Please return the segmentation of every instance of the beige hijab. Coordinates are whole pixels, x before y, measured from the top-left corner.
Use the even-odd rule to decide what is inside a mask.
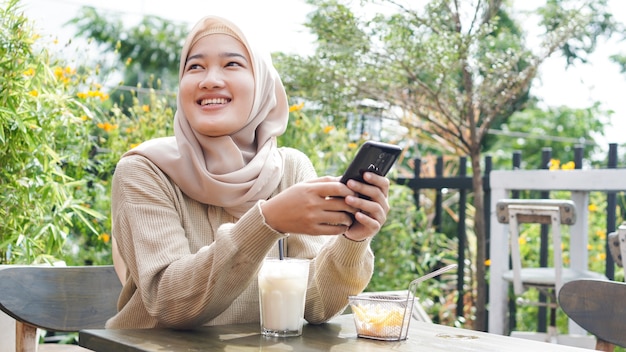
[[[271,62],[269,55],[265,57],[252,49],[240,29],[230,21],[218,17],[208,16],[199,21],[188,36],[183,47],[180,62],[179,82],[182,76],[186,59],[192,46],[201,38],[213,34],[227,34],[238,40],[245,46],[251,59],[255,85],[253,105],[245,126],[230,136],[208,137],[193,130],[182,110],[178,98],[174,124],[175,136],[150,140],[127,152],[124,156],[137,154],[145,156],[153,162],[175,182],[186,195],[202,203],[223,207],[229,213],[239,218],[259,200],[268,198],[276,188],[281,180],[283,169],[283,161],[277,149],[276,137],[285,131],[288,119],[288,104],[285,90],[279,77]]]

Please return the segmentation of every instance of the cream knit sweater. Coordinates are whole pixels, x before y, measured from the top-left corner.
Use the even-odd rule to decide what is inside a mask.
[[[168,327],[185,329],[205,325],[259,322],[257,273],[264,256],[278,256],[277,239],[286,238],[286,256],[312,259],[304,318],[310,323],[322,323],[341,313],[347,304],[347,296],[362,292],[372,276],[374,258],[368,242],[353,242],[342,236],[312,236],[292,234],[288,237],[270,228],[265,222],[260,210],[260,202],[237,220],[220,208],[200,203],[186,196],[164,173],[145,157],[135,155],[121,159],[116,168],[112,191],[112,232],[127,267],[127,278],[118,302],[118,313],[107,322],[107,328],[139,328]],[[274,195],[298,182],[314,178],[316,174],[308,158],[301,152],[288,148],[280,148],[284,161],[284,175]]]

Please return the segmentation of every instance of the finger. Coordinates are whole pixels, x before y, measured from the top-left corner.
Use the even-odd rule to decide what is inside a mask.
[[[324,213],[323,224],[325,225],[342,226],[346,226],[348,227],[352,225],[353,221],[353,214],[345,211],[329,211]]]
[[[349,226],[338,224],[327,224],[323,223],[325,224],[319,224],[316,229],[317,234],[320,235],[339,235],[347,232],[349,228]]]
[[[386,219],[386,215],[388,211],[389,207],[385,197],[382,203],[376,202],[371,200],[367,200],[359,197],[351,196],[347,196],[344,200],[348,205],[360,210],[353,214],[360,213],[374,219],[382,224]]]
[[[308,183],[318,183],[335,182],[339,181],[340,178],[339,177],[329,176],[324,176],[320,177],[306,181]]]
[[[337,198],[339,197],[327,197],[324,204],[322,206],[324,210],[328,211],[337,212],[354,213],[359,210],[351,206],[345,201],[345,197]],[[357,195],[349,195],[348,196],[354,197]]]
[[[377,203],[384,203],[387,201],[384,193],[382,189],[377,186],[350,180],[348,183],[348,187],[357,193],[363,196],[362,199],[368,199]]]
[[[381,176],[371,172],[367,172],[363,174],[364,178],[364,182],[365,181],[369,184],[374,186],[380,189],[386,198],[388,194],[390,182],[388,178]]]

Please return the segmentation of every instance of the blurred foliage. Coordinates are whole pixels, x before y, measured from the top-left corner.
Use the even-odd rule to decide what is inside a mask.
[[[605,160],[597,160],[598,157],[606,157],[601,153],[602,149],[594,139],[602,134],[608,123],[607,119],[611,112],[601,110],[600,105],[596,104],[591,107],[584,109],[572,109],[564,106],[546,109],[530,108],[514,113],[500,128],[501,134],[491,136],[491,148],[486,152],[493,155],[494,162],[493,169],[505,169],[511,167],[513,151],[520,151],[522,155],[522,163],[521,168],[542,168],[542,150],[550,148],[552,152],[552,158],[566,162],[573,159],[574,146],[583,146],[583,158],[592,165],[596,166]]]
[[[41,263],[55,260],[63,249],[66,239],[73,236],[74,227],[82,227],[86,236],[94,235],[97,231],[91,222],[104,219],[104,215],[91,207],[85,190],[89,181],[81,176],[92,166],[88,156],[92,147],[87,134],[92,116],[82,100],[74,95],[79,86],[84,86],[83,78],[73,69],[50,57],[47,50],[36,45],[39,35],[34,32],[31,23],[21,13],[18,0],[10,0],[0,8],[0,112],[0,166],[0,188],[0,263]]]
[[[160,89],[166,92],[174,92],[178,86],[179,54],[182,49],[182,44],[189,30],[186,24],[178,24],[156,16],[147,15],[142,17],[141,21],[133,26],[129,26],[122,21],[123,13],[108,11],[104,13],[91,6],[85,6],[80,9],[78,14],[67,23],[76,27],[78,36],[88,39],[90,43],[97,43],[102,51],[97,64],[105,75],[110,72],[123,74],[120,88],[110,93],[112,101],[125,108],[133,105],[135,87]],[[107,62],[113,54],[113,65]],[[141,104],[147,103],[141,99]]]

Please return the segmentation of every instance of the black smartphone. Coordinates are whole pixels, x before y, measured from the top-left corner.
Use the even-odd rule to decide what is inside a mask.
[[[399,146],[375,141],[366,141],[360,148],[353,160],[342,177],[341,182],[345,184],[349,179],[354,179],[360,182],[365,182],[363,179],[363,173],[367,171],[375,173],[382,176],[386,175],[394,164],[402,150]]]

